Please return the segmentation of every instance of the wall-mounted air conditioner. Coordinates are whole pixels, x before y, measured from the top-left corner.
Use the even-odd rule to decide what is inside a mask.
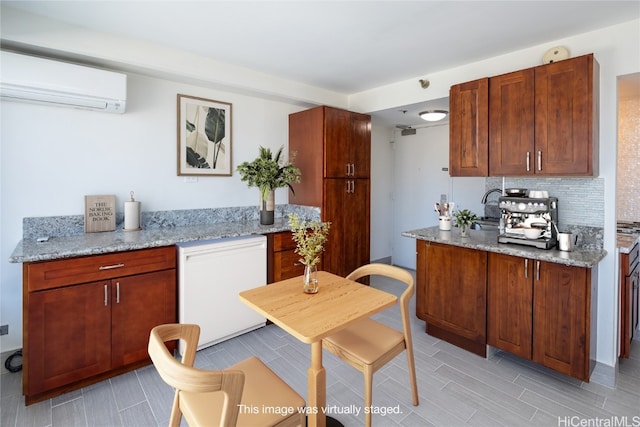
[[[69,107],[116,113],[124,113],[126,104],[126,75],[109,71],[5,51],[1,51],[0,66],[0,95],[2,100],[35,103],[56,106]]]

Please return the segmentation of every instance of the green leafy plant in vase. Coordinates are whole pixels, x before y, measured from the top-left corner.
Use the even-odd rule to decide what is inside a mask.
[[[303,288],[305,293],[315,293],[318,291],[317,270],[317,266],[320,261],[320,255],[324,250],[324,244],[326,243],[331,224],[330,222],[308,221],[302,220],[295,214],[289,214],[289,224],[292,234],[292,239],[296,244],[295,253],[300,256],[299,262],[305,266]]]
[[[454,222],[455,226],[460,228],[460,233],[462,237],[466,237],[468,234],[468,230],[478,219],[476,214],[467,209],[457,210],[459,211],[454,212]]]
[[[287,162],[282,159],[283,145],[274,155],[270,149],[260,146],[259,149],[259,156],[251,162],[244,162],[237,166],[237,171],[240,173],[242,181],[247,182],[248,187],[257,187],[260,192],[260,223],[264,225],[274,224],[274,212],[275,208],[274,197],[274,189],[288,187],[295,194],[292,184],[300,182],[301,171],[293,165],[292,161]]]

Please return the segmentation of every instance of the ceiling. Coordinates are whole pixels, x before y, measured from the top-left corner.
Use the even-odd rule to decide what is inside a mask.
[[[103,32],[156,43],[291,80],[341,93],[350,94],[429,74],[627,21],[640,18],[640,1],[369,1],[365,0],[339,1],[211,1],[3,1],[2,7],[10,7]],[[416,114],[427,107],[448,109],[447,99],[425,104],[408,106],[376,114],[379,120],[402,124],[414,126],[423,123]]]

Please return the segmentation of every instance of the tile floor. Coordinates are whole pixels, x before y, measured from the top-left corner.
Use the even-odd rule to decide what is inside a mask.
[[[414,317],[412,327],[421,405],[412,407],[404,352],[374,376],[374,407],[391,408],[386,415],[374,415],[374,426],[553,426],[560,427],[617,425],[625,427],[640,426],[640,340],[633,343],[632,358],[620,362],[616,388],[579,381],[502,352],[483,359],[424,333],[424,323]],[[173,392],[163,383],[151,365],[100,383],[27,407],[21,395],[21,375],[6,373],[0,376],[1,384],[0,426],[66,427],[77,426],[167,426]],[[271,325],[200,351],[195,364],[202,368],[221,369],[251,355],[257,355],[302,395],[306,397],[306,371],[309,365],[309,348],[275,326]],[[325,351],[324,363],[327,371],[328,405],[337,412],[350,408],[362,408],[362,377],[359,373]],[[364,415],[333,413],[346,426],[363,426]],[[395,307],[377,316],[384,322],[399,327],[399,311]],[[390,290],[387,281],[373,279],[372,286]]]

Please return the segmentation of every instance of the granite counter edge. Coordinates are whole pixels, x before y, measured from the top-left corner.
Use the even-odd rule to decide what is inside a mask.
[[[268,234],[290,230],[289,226],[285,224],[271,226],[260,226],[247,228],[243,231],[221,229],[214,231],[207,230],[199,232],[196,227],[192,234],[183,233],[183,228],[179,227],[161,231],[155,230],[150,238],[141,237],[136,241],[125,242],[122,238],[138,236],[144,236],[144,231],[126,232],[119,231],[102,233],[98,236],[75,236],[52,239],[50,243],[38,244],[24,240],[19,242],[9,259],[9,263],[22,263],[54,260],[113,253],[177,245],[181,243]],[[81,238],[96,238],[96,243],[88,243],[74,244],[74,237]],[[157,234],[166,234],[161,237]]]
[[[438,231],[437,227],[406,231],[401,233],[403,236],[427,241],[472,249],[504,254],[519,257],[551,262],[571,266],[593,268],[607,255],[607,251],[603,249],[595,250],[577,250],[570,252],[566,252],[553,249],[545,250],[531,247],[500,243],[497,242],[497,234],[495,242],[482,241],[471,237],[462,238],[457,234],[448,235],[447,238],[442,238],[437,235]]]

